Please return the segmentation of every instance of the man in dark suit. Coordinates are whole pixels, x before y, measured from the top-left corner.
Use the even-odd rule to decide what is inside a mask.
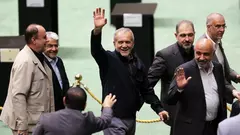
[[[225,119],[227,117],[226,102],[226,90],[224,82],[224,76],[222,67],[219,63],[212,61],[214,54],[215,49],[211,40],[207,39],[200,39],[196,44],[194,48],[195,55],[195,59],[188,62],[179,66],[176,71],[174,79],[170,85],[167,100],[168,104],[179,104],[176,113],[176,117],[174,121],[174,125],[172,127],[173,135],[216,135],[218,123]],[[232,97],[237,95],[232,94]]]
[[[192,22],[187,20],[181,20],[176,26],[176,31],[175,36],[177,40],[177,42],[157,52],[154,60],[151,67],[150,68],[148,74],[149,85],[149,89],[152,90],[160,79],[161,79],[161,99],[165,110],[168,111],[170,120],[166,121],[164,122],[170,126],[171,126],[175,115],[176,106],[174,105],[171,106],[167,104],[164,100],[164,99],[167,95],[168,90],[174,74],[175,69],[180,65],[184,63],[193,59],[194,57],[193,45],[195,34],[194,26]]]
[[[240,80],[240,75],[233,70],[230,66],[229,64],[222,45],[222,41],[221,40],[223,36],[225,31],[226,25],[225,21],[224,16],[218,13],[211,13],[211,14],[207,16],[206,24],[207,30],[207,32],[200,37],[200,39],[205,38],[210,39],[213,43],[216,50],[214,56],[213,55],[213,60],[218,62],[222,65],[224,73],[225,78],[225,82],[227,86],[228,92],[232,93],[232,92],[236,93],[236,89],[234,87],[231,83],[231,81],[233,81],[237,84]],[[236,113],[237,115],[237,110],[239,110],[238,103],[240,101],[236,101],[233,106],[233,109],[233,113],[230,115],[234,116],[235,114]],[[228,103],[232,103],[231,97],[227,98],[227,100]],[[234,107],[238,107],[236,108],[234,108]]]
[[[52,78],[54,93],[55,107],[55,111],[65,108],[64,107],[62,100],[62,99],[66,92],[69,88],[69,83],[68,79],[63,62],[61,58],[57,56],[59,47],[58,43],[58,39],[59,39],[57,34],[53,32],[46,32],[47,37],[49,41],[46,45],[45,48],[44,52],[45,60],[49,67],[51,68],[52,72]]]
[[[115,31],[113,44],[114,42],[115,51],[106,51],[103,47],[101,43],[101,39],[102,29],[106,23],[106,19],[104,16],[104,9],[98,8],[93,12],[94,20],[94,24],[95,28],[92,30],[91,39],[91,53],[93,57],[97,63],[99,67],[100,78],[102,85],[102,97],[104,98],[108,93],[112,93],[118,97],[118,102],[113,106],[114,117],[111,124],[108,129],[104,130],[105,135],[135,135],[136,119],[136,112],[139,111],[143,104],[143,101],[151,105],[152,109],[157,113],[162,120],[167,119],[168,113],[163,110],[160,100],[154,92],[154,90],[149,90],[148,85],[147,74],[144,65],[133,50],[134,44],[134,35],[130,28],[121,28]]]
[[[111,108],[114,104],[116,102],[115,95],[112,96],[111,94],[107,95],[103,103],[103,108],[101,117],[95,117],[93,113],[94,112],[88,112],[84,113],[82,112],[85,108],[86,106],[87,96],[85,92],[82,88],[78,87],[73,87],[68,90],[65,97],[63,99],[64,105],[65,103],[66,108],[53,113],[45,114],[40,117],[40,120],[37,125],[34,131],[33,135],[90,135],[96,132],[98,132],[108,127],[111,122],[112,116],[112,110]]]

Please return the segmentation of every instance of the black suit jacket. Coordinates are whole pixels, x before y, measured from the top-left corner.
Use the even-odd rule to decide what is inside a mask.
[[[101,33],[94,35],[92,30],[91,41],[91,53],[97,64],[98,64],[99,68],[100,77],[102,85],[102,101],[107,94],[111,93],[116,95],[118,101],[114,104],[113,108],[114,116],[120,118],[136,118],[136,112],[141,108],[143,101],[151,105],[152,109],[157,113],[162,112],[162,107],[161,103],[158,98],[152,89],[151,92],[148,88],[147,74],[144,69],[144,66],[140,59],[136,56],[134,56],[134,67],[135,65],[134,71],[130,72],[123,61],[125,61],[123,57],[119,53],[115,51],[108,51],[104,49],[101,43]]]
[[[174,72],[177,67],[182,64],[185,63],[184,60],[183,56],[182,56],[177,43],[175,43],[157,52],[153,62],[148,72],[149,88],[150,90],[154,90],[153,89],[159,80],[160,78],[161,80],[161,100],[163,103],[164,109],[169,112],[170,117],[169,121],[164,122],[169,125],[172,125],[172,122],[174,118],[175,106],[176,105],[169,106],[164,100],[167,96],[168,89],[174,75]]]
[[[68,89],[69,89],[69,81],[67,75],[65,71],[65,68],[62,60],[59,56],[58,59],[57,64],[56,64],[60,73],[61,78],[62,80],[62,84],[63,88],[62,89],[60,85],[57,77],[54,70],[53,69],[50,63],[47,59],[46,57],[45,60],[49,67],[51,68],[52,72],[52,77],[54,93],[55,107],[55,111],[65,108],[63,104],[63,97]]]
[[[165,102],[164,100],[167,95],[168,89],[174,75],[175,69],[180,65],[184,63],[185,63],[183,58],[179,50],[177,43],[175,43],[157,52],[153,62],[150,68],[149,67],[148,75],[149,85],[149,89],[153,89],[159,80],[160,78],[161,80],[161,99],[164,104]]]
[[[169,89],[167,101],[170,104],[177,104],[178,102],[178,106],[176,116],[174,123],[172,127],[173,135],[202,135],[204,127],[206,114],[206,108],[205,95],[199,68],[195,60],[193,60],[179,66],[183,68],[187,79],[190,75],[192,78],[185,87],[183,91],[179,92],[176,84],[176,80],[174,79],[171,84]],[[214,121],[215,127],[216,133],[217,131],[217,126],[219,122],[226,118],[227,118],[226,101],[225,97],[226,91],[225,87],[224,80],[223,70],[221,64],[214,62],[213,63],[214,67],[213,69],[213,73],[215,77],[216,82],[217,82],[219,98],[220,103],[218,111],[217,117]]]

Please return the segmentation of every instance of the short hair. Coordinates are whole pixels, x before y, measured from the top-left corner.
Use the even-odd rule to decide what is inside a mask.
[[[87,99],[87,97],[86,92],[80,87],[72,87],[66,92],[65,99],[66,107],[72,109],[79,110],[83,111],[85,107]]]
[[[134,41],[134,35],[131,29],[129,28],[122,27],[122,28],[117,29],[114,34],[114,42],[116,39],[116,37],[119,32],[123,33],[130,32],[132,36],[132,41]]]
[[[55,32],[49,31],[47,32],[46,33],[46,34],[48,38],[51,38],[58,41],[59,39],[59,37]]]
[[[192,21],[187,20],[183,20],[179,22],[176,24],[176,33],[180,32],[178,31],[180,26],[185,23],[191,25],[191,26],[193,30],[193,32],[195,32],[194,23],[193,25]]]
[[[223,17],[224,19],[224,16],[222,14],[218,13],[212,13],[208,15],[206,21],[206,25],[207,25],[211,24],[213,20],[217,17]]]
[[[38,27],[37,29],[38,24],[30,24],[25,31],[25,35],[24,33],[26,43],[28,44],[32,43],[31,42],[32,37],[33,37],[37,38],[38,36]]]

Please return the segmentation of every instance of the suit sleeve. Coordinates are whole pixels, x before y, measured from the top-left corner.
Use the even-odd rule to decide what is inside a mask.
[[[149,69],[148,73],[149,89],[152,90],[153,90],[155,86],[164,73],[165,71],[166,73],[166,67],[167,69],[164,58],[162,56],[160,51],[158,52],[157,53],[151,66]]]
[[[177,83],[175,79],[176,78],[174,78],[171,83],[169,87],[169,89],[168,94],[165,100],[166,100],[166,102],[170,105],[176,105],[179,100],[180,97],[183,92],[184,94],[184,90],[181,92],[179,92],[177,85]]]
[[[237,77],[238,73],[230,67],[229,63],[228,62],[227,58],[225,59],[226,61],[225,60],[226,64],[226,69],[227,67],[226,71],[228,71],[227,74],[227,78],[230,79],[230,80],[236,82],[234,83],[238,83]]]
[[[92,29],[91,36],[91,54],[99,66],[100,68],[105,69],[106,66],[107,68],[107,56],[106,52],[102,46],[101,41],[102,33],[97,34],[99,35],[94,35],[94,33]]]
[[[224,135],[222,130],[220,126],[219,126],[217,131],[217,135]]]
[[[29,92],[31,87],[34,69],[34,65],[30,63],[26,62],[23,62],[18,65],[16,63],[15,67],[14,67],[11,75],[12,79],[11,81],[12,85],[12,99],[13,109],[16,119],[16,130],[27,130],[28,128],[27,106],[27,96]]]
[[[230,78],[230,80],[235,81],[233,82],[238,83],[238,80],[236,76],[239,74],[234,70],[230,68],[229,70],[230,70],[229,74]]]
[[[101,117],[95,117],[93,113],[91,112],[89,112],[90,121],[90,125],[88,126],[92,132],[93,133],[98,132],[107,128],[108,128],[108,127],[110,124],[113,116],[112,111],[112,109],[108,107],[104,107],[102,111]]]
[[[142,85],[141,88],[141,92],[140,90],[141,95],[146,103],[150,104],[152,109],[158,114],[159,112],[163,111],[163,107],[161,103],[161,102],[158,97],[155,93],[153,88],[151,89],[148,88],[149,84],[148,86],[148,80],[146,74],[143,81],[141,84]]]
[[[233,85],[229,83],[226,79],[224,79],[225,87],[225,96],[227,103],[232,104],[233,102],[234,96],[233,98],[232,91],[233,90],[235,89]]]
[[[227,122],[229,121],[225,121],[230,119],[228,119],[225,120],[219,123],[217,131],[217,135],[228,135],[229,133],[229,127],[231,127],[231,125],[227,125]]]
[[[40,119],[33,131],[33,134],[31,135],[44,135],[44,126],[43,125],[44,115],[41,115]]]

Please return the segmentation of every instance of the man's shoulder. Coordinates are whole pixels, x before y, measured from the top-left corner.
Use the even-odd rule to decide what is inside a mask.
[[[30,55],[29,57],[29,54],[23,51],[20,51],[15,58],[13,65],[13,68],[16,67],[26,66],[30,64],[30,65],[33,64],[35,63],[33,63],[33,59]]]
[[[40,118],[40,121],[43,122],[47,120],[49,121],[50,119],[50,122],[52,118],[58,115],[58,111],[54,112],[48,113],[43,113]]]
[[[190,68],[194,66],[195,64],[196,66],[195,59],[194,59],[192,60],[191,60],[187,62],[180,65],[179,67],[186,68],[184,69],[189,68]]]
[[[219,68],[222,66],[219,62],[213,61],[212,60],[213,65]]]
[[[168,55],[172,55],[176,50],[177,52],[178,47],[177,49],[177,44],[175,43],[173,44],[172,44],[158,51],[157,50],[157,54]]]
[[[239,115],[232,117],[226,119],[220,122],[219,125],[220,128],[228,127],[229,125],[229,127],[233,126],[237,126],[239,124],[240,126],[240,113]]]
[[[202,34],[198,39],[198,40],[202,39],[207,38],[206,33]]]

